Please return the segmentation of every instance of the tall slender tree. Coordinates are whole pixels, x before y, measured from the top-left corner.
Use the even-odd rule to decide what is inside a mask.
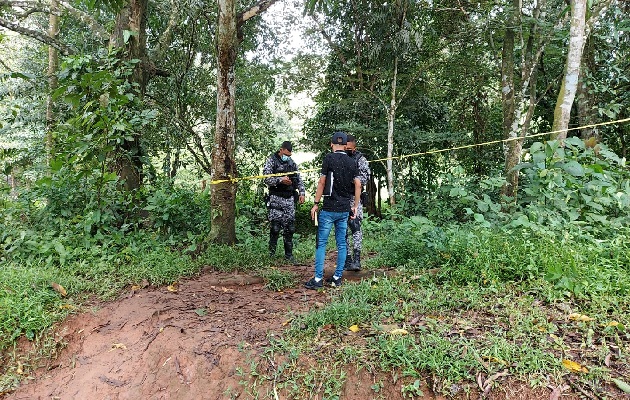
[[[48,55],[48,88],[49,92],[47,96],[46,107],[46,145],[47,157],[49,161],[52,160],[54,143],[53,144],[54,114],[54,102],[51,93],[57,89],[57,73],[59,62],[59,57],[58,50],[53,46],[49,44]],[[59,31],[58,0],[52,0],[50,5],[51,11],[49,18],[49,25],[48,34],[52,39],[57,40]]]
[[[576,94],[579,90],[580,76],[584,47],[593,26],[610,5],[613,0],[603,0],[596,4],[591,10],[590,16],[587,20],[588,3],[587,0],[570,0],[571,14],[571,19],[569,33],[568,48],[562,84],[559,91],[554,112],[554,119],[552,127],[552,138],[562,140],[566,138],[573,104]]]
[[[235,100],[236,90],[235,67],[237,57],[238,47],[243,38],[242,32],[243,24],[267,10],[276,0],[263,0],[237,15],[236,0],[218,0],[217,49],[217,112],[215,132],[215,138],[212,150],[212,180],[215,181],[211,188],[212,219],[211,224],[210,240],[216,243],[232,244],[236,242],[235,222],[236,200],[236,184],[230,180],[238,175],[235,157],[236,139],[236,117]]]

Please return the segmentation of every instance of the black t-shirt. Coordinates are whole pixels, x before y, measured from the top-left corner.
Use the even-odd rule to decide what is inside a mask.
[[[321,171],[322,175],[326,176],[326,183],[324,191],[323,210],[334,212],[349,212],[351,209],[351,198],[354,194],[354,180],[359,174],[356,161],[346,154],[345,151],[335,151],[337,152],[327,154],[324,159]]]

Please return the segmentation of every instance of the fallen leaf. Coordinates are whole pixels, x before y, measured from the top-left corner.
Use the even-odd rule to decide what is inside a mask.
[[[615,378],[612,378],[612,380],[617,386],[620,389],[624,392],[626,393],[630,393],[630,385],[623,381]]]
[[[564,385],[560,385],[556,387],[555,387],[550,395],[550,400],[558,400],[562,394],[562,392],[568,389],[568,386]]]
[[[50,284],[54,290],[61,294],[62,297],[64,297],[68,294],[67,293],[64,287],[54,282],[51,282]]]
[[[408,331],[404,329],[398,328],[399,329],[394,329],[389,332],[392,335],[407,335],[408,333]]]
[[[564,359],[562,362],[563,366],[568,369],[572,372],[582,372],[587,373],[588,369],[578,363],[571,360]]]
[[[496,357],[492,356],[483,356],[482,358],[485,360],[492,362],[499,363],[505,365],[507,365],[507,362]]]
[[[573,320],[581,322],[586,322],[593,321],[593,318],[591,318],[583,314],[576,313],[572,313],[568,316],[570,320]]]
[[[360,330],[359,326],[355,324],[355,325],[350,326],[349,329],[351,331],[355,333],[359,331]]]
[[[103,382],[114,387],[121,387],[125,385],[127,383],[125,382],[114,379],[109,378],[105,376],[99,376],[99,379]]]
[[[113,343],[111,347],[111,351],[115,349],[127,349],[125,344],[121,343]]]
[[[610,367],[610,363],[612,354],[610,353],[608,353],[605,358],[604,363],[607,367]]]

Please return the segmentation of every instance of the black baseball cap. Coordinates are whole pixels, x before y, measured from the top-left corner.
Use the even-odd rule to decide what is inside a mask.
[[[285,149],[289,151],[290,152],[292,152],[292,143],[289,141],[284,141],[281,146],[282,149]]]
[[[335,132],[332,137],[331,142],[333,144],[342,145],[346,145],[347,143],[347,137],[346,133],[339,131],[340,132]]]

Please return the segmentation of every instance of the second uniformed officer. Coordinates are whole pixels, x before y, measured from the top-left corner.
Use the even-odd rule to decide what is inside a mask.
[[[269,189],[267,204],[269,214],[270,228],[269,253],[273,257],[276,251],[278,238],[281,230],[283,234],[285,258],[291,262],[295,262],[293,254],[293,235],[296,231],[295,220],[295,211],[296,197],[300,204],[304,203],[305,190],[303,182],[298,172],[298,166],[290,157],[292,153],[292,143],[284,140],[279,150],[271,155],[265,163],[263,169],[263,175],[286,173],[286,175],[268,177],[263,180]]]
[[[363,218],[363,199],[359,199],[357,209],[357,213],[354,219],[349,219],[348,224],[348,230],[352,233],[353,253],[351,256],[350,251],[349,240],[347,243],[348,254],[346,258],[345,269],[349,271],[361,271],[360,254],[361,256],[363,234],[361,228],[361,222]],[[358,177],[363,188],[366,185],[370,175],[370,169],[367,160],[363,154],[356,149],[356,138],[351,135],[347,135],[347,139],[346,152],[357,164],[359,175]],[[351,202],[352,207],[356,199],[352,195]]]

